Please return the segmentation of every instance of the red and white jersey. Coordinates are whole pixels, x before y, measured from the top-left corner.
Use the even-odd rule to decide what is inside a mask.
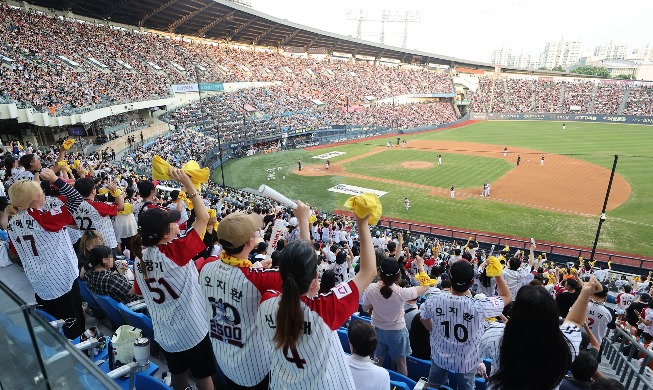
[[[329,293],[321,294],[316,298],[301,297],[301,304],[304,320],[303,331],[295,348],[274,349],[272,356],[272,369],[270,377],[270,389],[307,390],[355,390],[355,384],[344,352],[336,331],[359,307],[359,292],[354,282],[350,280],[348,283],[337,285]],[[259,310],[257,324],[262,330],[265,341],[274,345],[272,340],[275,334],[277,313],[281,294],[272,290],[266,294]]]
[[[588,308],[588,315],[587,319],[589,328],[597,339],[600,344],[607,333],[608,328],[613,329],[615,328],[615,324],[616,316],[613,310],[607,307],[602,303],[590,301]]]
[[[181,208],[180,213],[181,215],[179,221],[176,222],[180,225],[181,225],[188,221],[189,218],[186,205],[184,203]],[[173,210],[177,210],[177,206],[176,203],[170,203],[172,204],[168,205],[167,209],[171,211]]]
[[[628,293],[619,293],[616,299],[616,302],[618,306],[618,308],[625,311],[635,299],[635,295]]]
[[[421,319],[432,319],[433,323],[430,334],[431,358],[441,368],[457,373],[466,373],[472,371],[480,363],[479,352],[479,342],[485,328],[484,319],[500,315],[504,307],[503,299],[499,297],[492,297],[481,299],[476,299],[466,296],[459,296],[451,294],[431,294],[421,308]]]
[[[112,203],[101,202],[84,200],[73,214],[74,220],[81,231],[93,229],[97,230],[103,237],[105,245],[110,248],[116,248],[118,244],[112,222],[110,217],[118,215],[117,205]]]
[[[208,321],[205,314],[201,290],[198,281],[198,272],[192,258],[205,249],[203,241],[194,229],[190,229],[184,234],[168,243],[151,247],[144,248],[142,263],[140,259],[135,260],[135,287],[136,293],[143,296],[147,304],[154,326],[154,338],[166,352],[179,352],[187,350],[195,346],[206,337],[208,330]]]
[[[147,202],[140,201],[135,204],[134,204],[132,208],[132,213],[134,214],[137,224],[140,214],[148,209],[155,208],[160,208],[159,206],[149,201]]]
[[[43,210],[50,210],[64,205],[64,201],[58,197],[46,196],[46,200],[43,206]],[[65,230],[67,231],[71,241],[74,244],[80,239],[83,234],[83,232],[77,229],[70,226],[77,226],[74,222]]]
[[[277,269],[265,270],[261,268],[241,268],[227,264],[222,261],[215,261],[207,264],[201,270],[200,281],[203,294],[205,311],[210,320],[210,336],[215,356],[220,368],[229,379],[241,386],[254,386],[261,382],[270,371],[270,364],[272,343],[262,338],[255,322],[262,296],[267,289],[281,289],[281,277]]]
[[[71,290],[72,284],[78,276],[78,262],[66,226],[73,223],[72,215],[64,205],[47,211],[32,209],[22,210],[15,216],[10,219],[8,226],[8,234],[18,254],[24,268],[25,273],[37,295],[44,300],[52,300],[60,297]]]

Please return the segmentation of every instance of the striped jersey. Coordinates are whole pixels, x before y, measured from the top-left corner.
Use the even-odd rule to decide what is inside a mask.
[[[150,201],[144,202],[145,201],[140,201],[136,203],[135,203],[132,208],[132,212],[134,215],[136,222],[138,223],[139,218],[140,214],[148,209],[155,208],[159,208],[159,206],[155,204]]]
[[[81,231],[95,229],[101,234],[106,246],[110,248],[116,248],[118,244],[112,222],[111,217],[116,216],[118,212],[117,205],[112,203],[101,202],[84,200],[73,214],[75,222]]]
[[[616,301],[618,308],[625,311],[635,299],[635,296],[632,294],[623,292],[623,293],[618,294]]]
[[[498,322],[489,322],[480,340],[479,347],[479,353],[480,359],[490,358],[495,363],[500,350],[500,344],[502,340],[505,329],[505,324]],[[498,369],[498,365],[493,363],[491,366],[491,374],[494,374]]]
[[[46,200],[43,206],[43,210],[50,210],[59,207],[63,206],[64,204],[65,197],[62,196],[63,200],[58,197],[46,196]],[[80,239],[83,234],[83,232],[78,229],[71,227],[76,225],[74,222],[66,229],[70,238],[71,242],[74,244]]]
[[[350,269],[349,265],[347,261],[343,262],[345,263],[339,264],[335,262],[331,264],[331,270],[335,273],[336,277],[336,284],[339,284],[349,280],[350,276]]]
[[[274,349],[272,355],[272,368],[270,379],[270,389],[299,390],[355,390],[353,378],[336,330],[358,309],[359,299],[359,292],[354,282],[337,285],[330,292],[311,298],[302,295],[300,303],[304,319],[303,331],[295,348]],[[271,290],[265,296],[258,313],[257,324],[261,328],[263,339],[274,347],[273,339],[276,328],[276,319],[281,293]]]
[[[220,368],[229,379],[241,386],[254,386],[261,382],[270,371],[271,345],[269,341],[262,338],[255,322],[262,296],[267,289],[281,289],[281,277],[277,269],[265,270],[261,268],[241,268],[226,264],[222,261],[215,261],[207,264],[201,269],[200,280],[204,300],[203,307],[209,320],[211,341],[216,359]]]
[[[606,335],[609,329],[613,329],[617,326],[615,325],[616,317],[615,312],[610,308],[607,307],[602,303],[591,300],[588,306],[588,315],[587,320],[589,328],[601,345],[602,340]]]
[[[503,299],[499,297],[490,297],[482,299],[476,299],[466,296],[459,296],[451,294],[431,294],[421,307],[421,319],[432,319],[433,323],[430,335],[431,351],[431,359],[441,368],[457,373],[467,373],[475,369],[480,361],[478,348],[480,339],[484,330],[484,319],[501,315],[504,305]]]
[[[71,212],[78,207],[82,199],[78,192],[60,179],[54,183],[67,198],[66,204],[46,211],[34,209],[22,210],[9,220],[7,231],[22,263],[26,275],[37,295],[43,300],[52,300],[60,297],[70,291],[74,281],[78,277],[77,258],[67,231],[66,226],[73,223]]]
[[[147,304],[154,326],[154,338],[166,352],[179,352],[187,350],[195,346],[206,337],[208,330],[208,321],[205,314],[201,291],[198,281],[198,272],[192,258],[205,249],[205,245],[196,231],[191,228],[177,238],[168,243],[149,247],[143,249],[143,260],[135,260],[135,290],[137,294],[143,296]]]

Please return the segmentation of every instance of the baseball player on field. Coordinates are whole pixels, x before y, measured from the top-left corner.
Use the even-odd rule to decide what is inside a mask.
[[[117,187],[115,183],[110,183],[107,188],[115,199],[115,203],[100,202],[95,200],[97,192],[95,186],[94,180],[89,178],[81,178],[76,181],[74,185],[75,189],[84,197],[84,200],[73,214],[76,223],[80,230],[96,229],[101,234],[105,241],[105,245],[115,251],[118,245],[111,217],[115,217],[124,207],[124,194]]]
[[[484,328],[485,319],[500,315],[505,305],[511,302],[510,291],[502,276],[496,276],[496,282],[499,296],[480,299],[473,299],[468,292],[474,281],[474,266],[467,261],[463,260],[455,262],[451,267],[450,274],[452,289],[450,294],[445,293],[431,294],[421,308],[421,320],[425,327],[430,330],[431,350],[431,367],[429,375],[429,386],[437,388],[441,385],[447,385],[450,371],[456,378],[458,390],[474,390],[474,379],[477,365],[480,361],[479,352],[479,344]]]
[[[210,320],[210,335],[216,360],[227,379],[228,389],[268,389],[271,354],[271,343],[261,337],[256,318],[262,296],[269,289],[279,289],[281,285],[281,278],[277,269],[253,268],[247,256],[257,245],[257,233],[263,224],[259,214],[231,213],[219,223],[217,231],[218,241],[223,249],[220,261],[209,262],[200,271],[200,281],[204,298],[204,308]],[[298,208],[293,212],[297,219],[306,221],[305,225],[300,225],[300,238],[309,237],[309,232],[307,224],[310,209],[298,200]]]
[[[307,235],[285,247],[280,256],[280,272],[283,283],[282,291],[269,291],[265,295],[257,316],[257,324],[262,330],[264,341],[273,344],[273,350],[270,379],[270,389],[307,390],[355,390],[354,381],[336,331],[359,307],[360,291],[364,291],[376,275],[376,261],[369,228],[368,217],[360,218],[356,216],[361,245],[360,270],[351,280],[335,287],[327,293],[317,295],[320,284],[317,277],[317,257]],[[303,214],[299,219],[301,232],[306,231],[308,226],[307,215]]]
[[[192,201],[196,217],[192,227],[178,237],[180,213],[176,210],[169,211],[161,208],[146,209],[140,216],[138,223],[138,234],[133,238],[132,249],[136,256],[134,290],[145,299],[154,327],[154,338],[160,345],[166,358],[172,378],[172,387],[176,390],[184,390],[189,386],[188,369],[193,374],[198,390],[213,390],[214,386],[211,376],[216,373],[209,336],[208,320],[205,314],[201,290],[198,280],[198,271],[192,259],[206,248],[201,238],[206,228],[209,216],[203,201],[187,174],[180,169],[170,168],[170,177],[183,185]]]
[[[85,331],[85,322],[78,282],[77,256],[65,227],[74,223],[72,214],[76,211],[82,201],[82,196],[72,187],[56,176],[53,170],[45,168],[39,174],[40,178],[52,183],[66,198],[65,205],[46,211],[41,210],[46,199],[39,183],[33,180],[23,180],[15,182],[9,189],[10,202],[5,211],[12,217],[8,226],[8,233],[22,263],[27,277],[35,291],[37,303],[42,309],[56,318],[66,320],[63,333],[70,339],[74,339]]]

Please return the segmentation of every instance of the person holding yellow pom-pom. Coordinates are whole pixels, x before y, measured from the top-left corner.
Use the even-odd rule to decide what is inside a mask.
[[[536,245],[532,243],[530,247],[528,264],[522,264],[520,257],[512,257],[508,260],[507,267],[503,274],[506,281],[510,289],[513,299],[516,297],[518,289],[527,284],[534,279],[534,275],[531,272],[535,262],[535,258],[534,254],[536,247]]]

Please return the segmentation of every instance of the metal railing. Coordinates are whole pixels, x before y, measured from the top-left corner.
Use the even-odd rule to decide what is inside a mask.
[[[619,381],[628,389],[632,389],[653,390],[653,385],[652,378],[646,374],[646,369],[653,359],[653,353],[647,349],[623,329],[618,326],[609,336],[605,338],[602,347],[604,355],[613,369],[619,377]],[[624,355],[624,348],[629,345],[629,350]]]

